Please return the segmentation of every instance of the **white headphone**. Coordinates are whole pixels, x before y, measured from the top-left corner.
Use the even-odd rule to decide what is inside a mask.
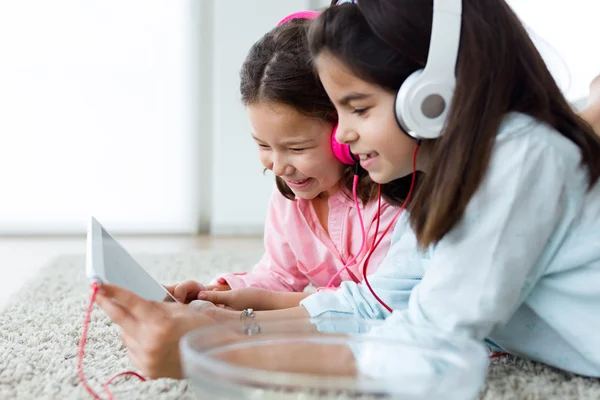
[[[462,0],[434,0],[434,7],[431,38],[427,62],[425,68],[414,72],[404,81],[397,94],[394,105],[396,118],[401,128],[410,136],[417,140],[437,138],[441,136],[443,128],[452,99],[456,81],[455,73],[460,39],[462,6]]]

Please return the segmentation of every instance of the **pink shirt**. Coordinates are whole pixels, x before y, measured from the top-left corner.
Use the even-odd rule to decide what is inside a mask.
[[[286,198],[275,188],[271,197],[265,227],[264,238],[265,254],[249,273],[228,273],[218,277],[213,282],[223,278],[232,289],[252,286],[276,291],[301,292],[310,284],[317,288],[326,286],[331,278],[339,270],[359,251],[361,244],[361,227],[354,202],[340,190],[328,199],[329,210],[328,221],[329,235],[320,223],[310,200],[299,199],[292,201]],[[373,201],[364,206],[360,203],[367,236],[367,244],[353,265],[348,268],[352,274],[345,270],[334,281],[335,287],[339,286],[342,280],[354,280],[353,275],[359,281],[363,280],[362,268],[363,262],[375,233],[377,209],[377,201]],[[369,261],[368,270],[369,275],[375,271],[387,253],[393,228],[391,228],[374,252]],[[390,205],[382,199],[381,208],[381,216],[378,237],[383,233],[399,209]]]

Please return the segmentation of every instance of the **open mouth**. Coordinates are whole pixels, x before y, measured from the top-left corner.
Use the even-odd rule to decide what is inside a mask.
[[[374,166],[372,165],[377,162],[379,155],[377,152],[372,152],[370,153],[358,153],[357,155],[359,158],[360,165],[365,169],[368,169]]]
[[[286,180],[287,185],[291,188],[294,189],[301,189],[306,187],[312,183],[313,178],[304,178],[306,179],[298,180]]]
[[[370,152],[372,153],[364,154],[358,154],[359,159],[362,160],[368,160],[368,159],[376,157],[379,154],[376,152]]]
[[[311,178],[307,178],[302,180],[297,181],[293,181],[291,180],[287,182],[289,182],[293,183],[291,184],[300,185],[305,183]]]

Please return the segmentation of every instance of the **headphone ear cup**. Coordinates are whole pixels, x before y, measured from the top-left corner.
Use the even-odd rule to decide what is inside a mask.
[[[415,139],[420,139],[415,133],[416,127],[413,120],[410,116],[411,98],[414,91],[413,89],[418,83],[418,79],[423,71],[422,69],[416,71],[410,75],[408,77],[402,84],[395,98],[394,108],[396,120],[400,128],[409,136]]]
[[[332,150],[337,159],[343,163],[347,165],[353,165],[357,162],[350,150],[350,146],[346,144],[339,143],[335,137],[337,130],[337,124],[332,131],[331,140]]]
[[[418,70],[409,76],[402,85],[397,94],[394,106],[396,119],[402,130],[411,137],[418,140],[439,138],[442,134],[454,90],[455,81],[441,81],[424,74],[423,70]]]

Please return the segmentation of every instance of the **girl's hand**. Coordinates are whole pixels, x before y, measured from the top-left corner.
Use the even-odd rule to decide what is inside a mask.
[[[167,377],[179,379],[183,377],[180,362],[178,343],[181,337],[185,334],[193,330],[204,326],[216,324],[215,316],[224,311],[212,306],[196,304],[192,307],[183,304],[148,301],[126,290],[113,285],[103,284],[98,291],[97,304],[109,317],[113,322],[121,327],[123,343],[128,347],[128,354],[133,363],[145,376],[150,378]]]
[[[168,286],[163,286],[180,302],[186,304],[192,301],[197,299],[198,294],[202,291],[215,290],[229,290],[230,288],[227,284],[221,285],[210,285],[206,286],[197,281],[189,280],[182,283]]]
[[[247,308],[251,308],[258,311],[263,310],[273,310],[297,307],[302,299],[308,296],[308,293],[301,293],[279,292],[259,288],[249,287],[225,291],[202,291],[198,296],[198,300],[206,300],[218,305],[223,305],[235,310],[242,310]]]

